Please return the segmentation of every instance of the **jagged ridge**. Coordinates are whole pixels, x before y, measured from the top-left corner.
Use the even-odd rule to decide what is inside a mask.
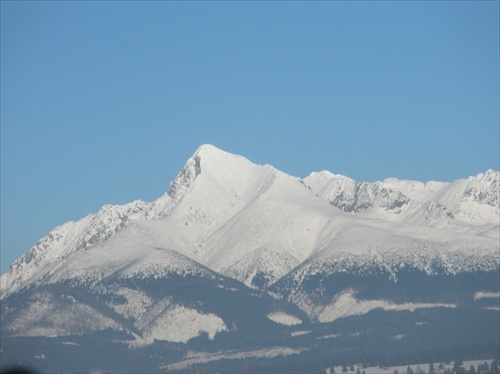
[[[2,297],[33,284],[47,284],[65,279],[96,276],[96,281],[111,272],[123,272],[134,267],[145,273],[164,272],[170,267],[181,272],[183,267],[206,268],[234,278],[252,287],[267,287],[295,269],[313,269],[312,262],[328,264],[329,271],[349,271],[381,267],[396,272],[402,265],[423,268],[430,273],[442,268],[451,273],[471,270],[471,263],[476,264],[474,269],[490,270],[500,264],[498,251],[499,183],[500,173],[490,170],[483,174],[449,183],[388,180],[372,183],[356,182],[349,178],[327,172],[313,173],[303,180],[285,174],[268,165],[255,165],[243,157],[230,154],[210,145],[202,145],[186,163],[165,194],[151,204],[139,201],[121,206],[104,206],[100,211],[77,222],[69,222],[53,230],[33,246],[1,276]],[[170,256],[159,256],[161,249]],[[171,259],[175,257],[185,259],[180,262]]]

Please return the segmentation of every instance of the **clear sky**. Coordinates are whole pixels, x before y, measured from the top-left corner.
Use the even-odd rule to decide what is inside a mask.
[[[260,164],[269,164],[298,178],[325,169],[363,182],[388,178],[450,181],[499,167],[499,1],[495,1],[239,2],[1,1],[1,273],[34,243],[54,227],[97,211],[104,204],[122,204],[138,199],[152,201],[164,193],[179,170],[201,144],[210,143]]]

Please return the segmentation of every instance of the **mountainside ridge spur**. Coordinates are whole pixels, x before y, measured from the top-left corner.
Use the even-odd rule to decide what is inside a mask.
[[[444,252],[460,250],[465,253],[469,246],[477,247],[477,256],[484,255],[496,264],[500,262],[496,254],[498,233],[498,189],[500,173],[492,171],[450,183],[403,181],[392,179],[374,183],[356,182],[347,177],[335,175],[328,172],[314,173],[303,179],[290,176],[268,165],[255,165],[245,158],[225,152],[211,145],[203,145],[188,160],[165,194],[151,203],[139,201],[119,206],[105,206],[97,213],[57,227],[33,246],[1,276],[2,297],[34,282],[49,282],[61,268],[70,276],[76,261],[67,260],[79,251],[81,260],[92,259],[88,266],[97,266],[101,255],[101,261],[111,260],[114,272],[130,267],[132,262],[143,261],[145,268],[158,269],[152,263],[170,258],[158,256],[160,250],[176,253],[224,275],[235,278],[250,286],[266,287],[314,257],[334,258],[343,251],[366,254],[374,258],[384,258],[380,248],[369,244],[374,238],[383,246],[385,238],[394,244],[391,255],[416,238],[427,243],[426,248],[444,242]],[[78,274],[85,274],[85,264],[79,266]],[[136,238],[126,245],[118,239],[129,240]],[[129,249],[125,257],[121,246]],[[116,261],[111,255],[125,258]]]

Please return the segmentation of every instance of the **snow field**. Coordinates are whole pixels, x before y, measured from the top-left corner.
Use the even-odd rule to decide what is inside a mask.
[[[168,365],[164,368],[168,370],[179,370],[188,369],[191,365],[206,363],[226,359],[262,358],[272,358],[282,356],[292,355],[301,353],[304,349],[296,349],[288,347],[272,347],[249,351],[225,352],[213,353],[195,352],[191,353],[191,358],[174,364]]]
[[[396,370],[400,374],[406,374],[409,366],[415,374],[420,373],[428,373],[429,369],[430,363],[422,363],[420,364],[414,364],[390,367],[371,367],[363,368],[361,364],[354,365],[354,374],[359,369],[362,374],[363,370],[367,374],[394,374]],[[463,361],[463,367],[468,371],[471,366],[475,366],[476,371],[478,366],[486,362],[490,367],[493,360],[491,359],[487,359],[485,360],[473,360]],[[439,374],[443,373],[447,370],[452,370],[454,366],[454,362],[452,360],[449,364],[441,363],[433,363],[435,369],[435,373]],[[342,373],[342,366],[334,366],[331,368],[327,368],[325,371],[326,374],[338,373]],[[348,366],[348,373],[352,373]]]
[[[156,318],[154,322],[145,328],[143,337],[145,345],[151,343],[155,340],[163,340],[175,342],[181,342],[185,343],[192,338],[199,336],[204,332],[208,333],[209,339],[213,339],[218,332],[227,331],[227,328],[222,319],[214,314],[203,314],[193,309],[187,308],[182,306],[176,305],[166,311]]]
[[[277,312],[269,314],[268,313],[267,318],[268,318],[274,322],[284,325],[289,326],[297,325],[302,323],[302,320],[292,315],[282,312]]]
[[[307,295],[302,294],[294,299],[296,303],[312,320],[316,320],[321,323],[326,323],[351,316],[366,314],[375,309],[382,309],[388,311],[413,311],[417,309],[432,308],[452,308],[457,307],[453,304],[431,303],[413,303],[397,304],[382,300],[356,300],[353,290],[347,290],[335,296],[331,303],[322,306],[316,305],[309,299]]]

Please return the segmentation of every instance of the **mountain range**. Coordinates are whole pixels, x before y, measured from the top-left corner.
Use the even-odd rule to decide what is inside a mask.
[[[308,357],[326,365],[328,360],[393,355],[428,350],[444,352],[466,346],[484,356],[499,347],[499,273],[500,269],[499,204],[500,172],[490,171],[450,183],[406,181],[392,178],[376,183],[360,182],[327,171],[315,172],[304,178],[290,176],[269,165],[258,165],[210,145],[203,145],[191,156],[163,196],[150,203],[137,201],[124,205],[105,205],[97,213],[55,228],[36,243],[1,276],[2,361],[11,364],[26,364],[48,371],[137,371],[192,370],[194,366],[212,370],[224,362],[232,372],[249,360],[269,370],[271,363],[294,364],[296,369]],[[107,354],[105,359],[95,349],[97,340]],[[135,357],[149,357],[141,367]],[[61,354],[75,359],[60,361]]]

